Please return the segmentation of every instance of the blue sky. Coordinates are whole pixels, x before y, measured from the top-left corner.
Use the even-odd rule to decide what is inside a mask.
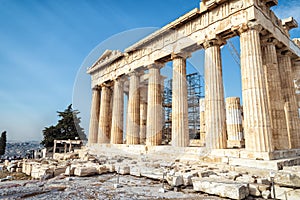
[[[25,0],[0,0],[0,106],[0,131],[7,130],[9,139],[20,140],[41,140],[43,127],[55,124],[57,120],[56,111],[65,109],[72,101],[73,89],[77,74],[84,60],[96,46],[111,36],[128,30],[146,27],[161,27],[194,8],[199,6],[199,0],[125,0]],[[239,76],[239,70],[225,47],[222,51],[227,58],[223,66],[226,96],[240,95],[240,80],[232,81],[234,77]],[[281,0],[279,6],[275,9],[281,18],[293,15],[300,21],[300,3],[295,0],[285,1]],[[190,59],[191,64],[201,63],[201,52]],[[298,29],[292,32],[293,37],[300,36]],[[81,98],[90,99],[86,94]],[[81,72],[87,67],[83,65]],[[140,34],[146,34],[149,29]],[[88,79],[88,75],[83,78]]]

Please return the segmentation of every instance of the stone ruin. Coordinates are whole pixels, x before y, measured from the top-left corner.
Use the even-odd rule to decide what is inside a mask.
[[[186,61],[196,50],[205,49],[205,99],[202,103],[201,113],[200,142],[213,155],[259,160],[273,160],[296,157],[300,155],[300,143],[299,92],[296,93],[295,83],[299,82],[300,57],[299,39],[291,39],[289,31],[299,25],[292,17],[285,19],[279,19],[270,8],[277,5],[277,0],[210,0],[200,2],[200,9],[196,8],[129,47],[123,52],[116,50],[106,50],[92,66],[86,71],[91,75],[93,92],[89,133],[89,146],[96,148],[104,144],[119,145],[144,145],[146,149],[162,145],[162,131],[163,121],[161,92],[163,85],[160,70],[169,61],[173,61],[172,96],[172,128],[171,149],[184,147],[189,148],[188,117],[186,71]],[[241,107],[239,98],[228,98],[225,103],[223,86],[221,54],[220,48],[231,38],[236,36],[240,38],[240,51],[243,106]],[[124,123],[124,92],[128,97],[128,106],[126,118]],[[146,92],[142,92],[141,87],[146,88]],[[126,125],[126,134],[122,128]]]

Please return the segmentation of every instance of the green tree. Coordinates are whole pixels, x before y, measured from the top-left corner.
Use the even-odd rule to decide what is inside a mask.
[[[0,155],[4,155],[5,154],[6,144],[6,131],[2,132],[0,139]]]
[[[46,147],[52,147],[54,143],[54,140],[61,140],[74,139],[77,137],[81,139],[82,140],[87,140],[84,130],[80,125],[81,119],[78,115],[80,113],[78,110],[74,110],[72,109],[72,105],[71,103],[63,112],[57,111],[59,118],[58,123],[54,126],[46,127],[44,128],[43,133],[44,138],[41,143],[43,145]]]

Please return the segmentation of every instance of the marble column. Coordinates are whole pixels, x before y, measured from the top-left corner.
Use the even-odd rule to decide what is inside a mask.
[[[110,143],[110,125],[111,121],[109,116],[111,111],[110,108],[111,108],[110,104],[111,96],[111,90],[109,85],[105,84],[104,83],[101,87],[101,100],[100,107],[99,120],[98,139],[97,143],[101,144]]]
[[[267,94],[271,125],[271,129],[273,140],[274,150],[284,149],[288,149],[289,147],[287,131],[286,123],[285,122],[284,103],[281,91],[282,91],[280,80],[280,74],[279,72],[277,56],[275,44],[276,40],[269,38],[266,40],[262,40],[262,46],[263,62],[266,81]]]
[[[146,137],[147,113],[147,87],[149,86],[145,85],[142,85],[140,89],[140,123],[140,144],[146,144]]]
[[[291,143],[290,144],[290,148],[300,148],[300,126],[297,102],[295,91],[295,89],[292,77],[292,67],[291,58],[288,52],[283,51],[278,55],[278,59],[281,82],[281,84],[283,96],[285,103],[288,103],[285,110],[286,111],[287,127],[288,134],[290,138]]]
[[[199,106],[200,116],[200,140],[201,146],[205,146],[206,135],[205,132],[205,98],[201,98],[199,101],[199,104],[200,108]]]
[[[226,98],[226,119],[227,135],[228,139],[227,140],[227,147],[232,148],[242,148],[244,145],[244,138],[242,124],[242,118],[240,102],[240,98],[238,97],[230,97]]]
[[[126,143],[129,144],[139,144],[140,142],[140,138],[139,134],[140,128],[139,123],[140,125],[140,93],[139,88],[140,80],[138,72],[132,72],[131,74],[130,72],[129,83],[129,88],[128,103],[127,118],[126,139]]]
[[[226,148],[226,120],[224,96],[224,90],[222,74],[222,67],[220,47],[224,43],[219,40],[211,40],[204,43],[205,53],[205,110],[206,142],[206,147],[210,149],[221,149]]]
[[[122,144],[123,142],[123,123],[124,103],[124,84],[122,78],[118,78],[114,81],[113,100],[112,116],[111,135],[111,144]]]
[[[245,27],[241,28],[240,33],[241,61],[242,92],[243,98],[244,127],[245,145],[247,151],[258,152],[273,152],[271,129],[271,125],[269,112],[265,77],[262,62],[262,53],[259,34],[260,28],[258,25],[253,27]]]
[[[89,142],[88,140],[89,145],[97,143],[98,133],[99,118],[100,104],[100,88],[96,87],[92,89],[92,97],[90,121],[89,130]]]
[[[149,71],[148,92],[148,99],[147,116],[146,141],[146,145],[152,146],[156,146],[161,144],[162,140],[162,102],[161,83],[160,68],[163,67],[159,64],[154,64],[149,66]]]
[[[187,93],[186,70],[186,59],[178,55],[173,55],[173,69],[172,92],[172,146],[181,147],[185,147],[189,146],[189,140],[188,119],[188,110]]]

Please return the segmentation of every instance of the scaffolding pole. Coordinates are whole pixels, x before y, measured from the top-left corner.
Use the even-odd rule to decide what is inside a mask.
[[[198,73],[193,73],[186,76],[187,83],[188,97],[187,95],[188,103],[188,117],[189,131],[189,135],[190,139],[200,139],[200,119],[199,102],[200,98],[204,98],[204,87],[203,89],[204,82],[202,76]],[[163,93],[163,101],[164,117],[163,138],[165,145],[171,141],[172,121],[172,79],[170,79],[165,81],[165,85]]]

